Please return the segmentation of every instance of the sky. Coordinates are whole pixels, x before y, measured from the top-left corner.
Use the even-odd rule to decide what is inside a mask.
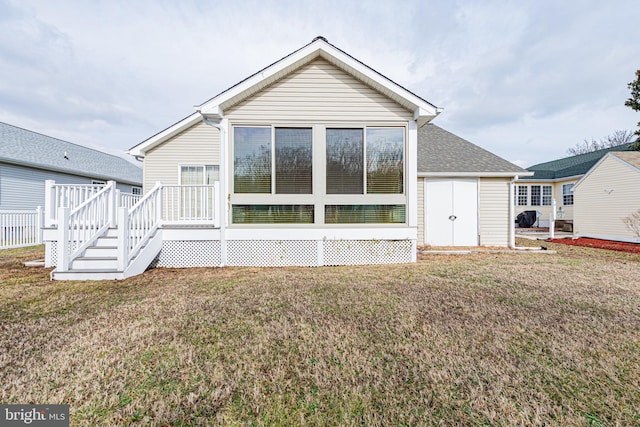
[[[631,93],[627,86],[640,68],[640,44],[636,26],[640,19],[640,0],[497,1],[407,0],[312,0],[232,0],[140,0],[68,1],[0,0],[0,121],[117,155],[194,112],[196,106],[309,42],[318,35],[443,110],[434,123],[522,167],[566,156],[567,149],[586,139],[600,139],[618,130],[636,130],[640,114],[623,105]]]

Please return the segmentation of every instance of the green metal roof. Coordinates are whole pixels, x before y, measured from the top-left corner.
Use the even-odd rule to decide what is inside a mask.
[[[632,147],[634,143],[632,142],[626,144],[569,157],[538,164],[528,167],[527,170],[534,172],[533,176],[520,178],[524,180],[559,179],[568,177],[584,175],[592,167],[604,156],[609,152],[614,151],[634,151]]]

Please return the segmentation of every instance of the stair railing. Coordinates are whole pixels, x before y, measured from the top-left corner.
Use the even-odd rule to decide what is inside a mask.
[[[153,189],[129,209],[122,207],[118,208],[118,258],[117,265],[118,271],[124,271],[129,265],[131,261],[139,252],[143,248],[159,227],[161,219],[162,199],[162,185],[158,181]]]
[[[115,226],[116,196],[116,185],[115,181],[109,181],[106,186],[75,208],[63,207],[58,207],[58,251],[57,270],[63,272],[69,270],[72,260],[82,254],[86,248],[92,244],[110,227]]]

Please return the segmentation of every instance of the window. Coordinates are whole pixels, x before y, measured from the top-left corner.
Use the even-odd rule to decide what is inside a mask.
[[[180,167],[180,184],[185,187],[178,188],[175,193],[168,194],[165,196],[169,199],[175,198],[176,205],[174,206],[177,210],[176,215],[182,219],[212,219],[214,211],[214,190],[211,186],[217,181],[219,181],[219,165],[184,165]]]
[[[573,185],[575,184],[571,183],[573,184],[563,184],[562,186],[563,200],[563,205],[572,205],[574,204],[573,197]]]
[[[365,194],[366,187],[366,194],[403,194],[403,170],[404,130],[400,128],[367,128],[366,132],[362,129],[326,129],[326,190],[327,194]],[[365,156],[366,158],[366,177],[365,174]]]
[[[274,128],[274,143],[272,144],[272,127],[234,127],[234,193],[312,194],[312,128]],[[275,171],[275,188],[272,188],[272,171]],[[271,156],[274,150],[275,157]]]
[[[403,148],[404,144],[403,129],[395,128],[368,128],[366,133],[367,179],[367,194],[399,194],[403,193]]]
[[[219,166],[215,165],[201,165],[193,166],[190,165],[186,166],[181,166],[180,173],[180,185],[213,185],[214,182],[219,181]]]
[[[304,223],[309,224],[313,223],[314,217],[314,205],[232,205],[232,215],[233,223],[240,224],[251,224],[298,223],[296,224]]]
[[[528,202],[528,186],[524,185],[517,185],[514,187],[516,207],[517,206],[527,206]]]
[[[551,206],[552,204],[552,197],[553,199],[552,192],[552,186],[550,185],[545,185],[543,186],[542,187],[542,205],[547,206]]]
[[[327,205],[325,208],[325,223],[330,224],[365,223],[404,223],[406,219],[405,205]]]
[[[407,222],[404,181],[405,127],[372,127],[330,128],[320,123],[313,126],[233,126],[233,190],[230,196],[231,208],[231,223],[236,224],[381,224],[402,224]],[[323,166],[314,169],[314,163]]]
[[[312,128],[275,128],[275,161],[276,181],[275,194],[312,194]]]
[[[539,185],[532,185],[531,188],[531,206],[540,206],[541,204],[541,186]]]
[[[364,190],[363,180],[364,160],[364,142],[363,129],[326,129],[326,190],[327,194],[363,194]]]
[[[92,180],[91,183],[93,185],[100,186],[104,186],[106,185],[106,181],[98,180]]]
[[[131,194],[136,195],[142,195],[142,188],[140,187],[132,187],[131,190]]]
[[[234,193],[271,193],[271,128],[249,127],[236,127],[234,130]]]

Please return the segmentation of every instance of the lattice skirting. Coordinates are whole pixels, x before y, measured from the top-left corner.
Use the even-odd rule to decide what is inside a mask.
[[[193,241],[171,240],[169,241],[164,241],[162,248],[155,260],[151,263],[150,267],[170,267],[175,268],[198,267],[216,267],[221,265],[221,246],[219,241]]]
[[[411,240],[331,240],[323,242],[324,265],[328,266],[337,265],[389,264],[406,263],[412,262],[412,255],[415,250]]]
[[[227,265],[232,266],[255,266],[264,267],[271,266],[275,267],[282,266],[318,266],[318,242],[314,240],[300,240],[286,241],[264,240],[231,240],[227,242]]]
[[[411,240],[329,240],[325,241],[307,240],[228,240],[227,245],[227,265],[232,266],[276,267],[283,266],[320,266],[410,263],[415,249]],[[221,245],[219,241],[168,240],[163,242],[162,250],[149,267],[168,267],[175,268],[198,267],[216,267],[221,265]],[[56,267],[57,257],[57,242],[47,242],[45,252],[47,267]]]

